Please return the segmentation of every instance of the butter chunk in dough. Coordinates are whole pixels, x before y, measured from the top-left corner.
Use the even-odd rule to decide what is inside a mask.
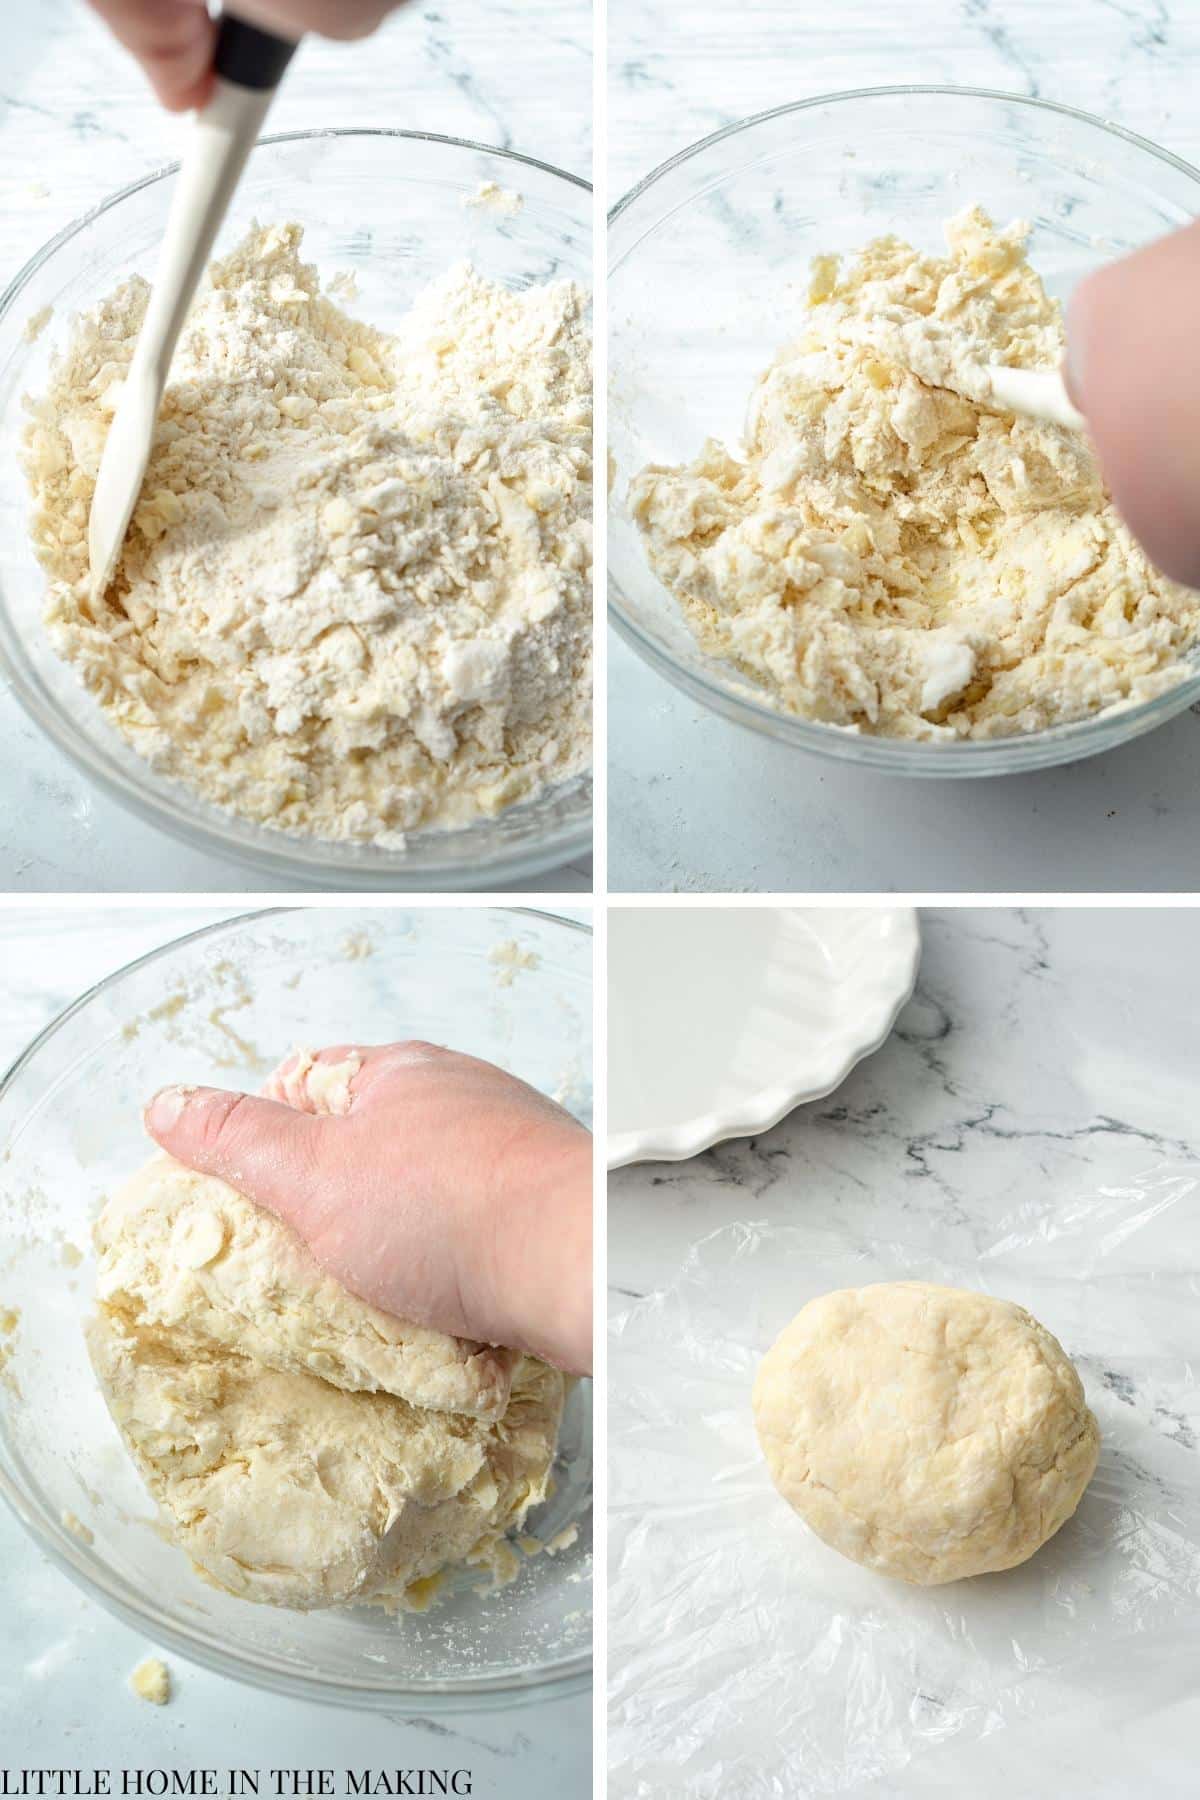
[[[394,1395],[418,1407],[495,1421],[505,1413],[518,1353],[463,1340],[388,1315],[351,1294],[321,1268],[291,1228],[219,1179],[198,1174],[161,1154],[139,1171],[106,1205],[93,1231],[98,1260],[96,1298],[130,1328],[160,1327],[182,1346],[230,1351],[292,1373],[313,1375],[341,1389]]]
[[[1076,1371],[1057,1340],[1019,1306],[982,1294],[912,1281],[833,1292],[804,1306],[761,1362],[752,1397],[758,1434],[775,1486],[821,1539],[856,1562],[911,1583],[933,1585],[1014,1566],[1027,1560],[1072,1516],[1095,1469],[1100,1437]]]
[[[504,1533],[522,1523],[529,1508],[546,1496],[564,1397],[565,1377],[532,1358],[519,1358],[507,1413],[496,1423],[417,1408],[389,1394],[351,1393],[307,1373],[269,1368],[216,1343],[206,1345],[158,1326],[134,1326],[102,1305],[87,1327],[88,1350],[110,1410],[175,1539],[212,1583],[244,1599],[304,1610],[364,1600],[399,1606],[425,1604],[421,1585],[450,1564],[505,1565]]]

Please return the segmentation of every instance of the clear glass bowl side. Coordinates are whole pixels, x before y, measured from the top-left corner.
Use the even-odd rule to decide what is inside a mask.
[[[610,610],[614,623],[639,654],[693,698],[780,741],[882,769],[932,775],[997,773],[1059,762],[1109,747],[1182,710],[1200,695],[1200,675],[1147,705],[1027,738],[953,745],[900,743],[837,730],[784,715],[739,671],[700,653],[674,602],[652,574],[624,502],[630,477],[646,464],[688,461],[708,436],[739,439],[750,388],[777,349],[796,334],[803,316],[810,258],[817,253],[852,253],[873,236],[894,233],[929,251],[943,246],[942,221],[976,200],[1000,220],[1031,220],[1031,258],[1061,300],[1092,267],[1188,221],[1200,207],[1200,174],[1153,147],[1079,113],[1013,97],[947,89],[882,90],[823,98],[752,119],[707,141],[658,169],[613,210],[609,236],[609,442],[615,469],[609,525]]]
[[[0,1489],[60,1568],[152,1639],[244,1680],[343,1704],[394,1706],[405,1695],[428,1707],[482,1704],[584,1685],[590,1661],[591,1404],[588,1383],[573,1391],[556,1466],[557,1492],[528,1527],[545,1538],[576,1522],[580,1538],[557,1557],[532,1557],[512,1586],[484,1599],[477,1577],[461,1580],[429,1613],[394,1619],[372,1607],[302,1615],[242,1602],[204,1584],[154,1528],[152,1504],[110,1421],[91,1372],[80,1327],[91,1305],[90,1225],[105,1195],[147,1158],[139,1107],[167,1079],[256,1087],[277,1058],[299,1043],[382,1041],[417,1033],[500,1062],[584,1116],[590,1116],[591,940],[585,929],[543,914],[456,908],[365,913],[318,909],[257,915],[181,940],[104,982],[54,1023],[8,1074],[0,1091],[0,1243],[4,1248],[0,1303],[20,1313],[0,1394]],[[510,938],[538,959],[504,986],[491,951]]]
[[[493,885],[539,872],[588,850],[591,832],[591,781],[582,774],[496,817],[456,831],[414,833],[405,852],[322,843],[255,827],[207,805],[180,784],[162,779],[126,745],[51,646],[42,623],[47,582],[29,543],[29,502],[20,462],[26,396],[46,389],[51,354],[64,344],[73,315],[93,305],[134,272],[150,278],[177,175],[166,172],[143,181],[67,229],[22,271],[0,301],[0,459],[8,474],[0,489],[0,660],[25,708],[82,769],[143,818],[206,850],[235,857],[266,874],[327,884],[396,889]],[[359,292],[349,310],[385,328],[398,319],[420,289],[454,263],[470,259],[483,274],[517,287],[564,277],[591,284],[591,197],[586,185],[532,160],[455,141],[401,133],[328,131],[265,140],[253,153],[216,247],[218,256],[233,246],[252,223],[297,218],[305,225],[305,254],[326,275],[353,272]],[[525,204],[514,218],[467,203],[485,180],[522,192]],[[52,317],[32,340],[26,326],[48,306]]]

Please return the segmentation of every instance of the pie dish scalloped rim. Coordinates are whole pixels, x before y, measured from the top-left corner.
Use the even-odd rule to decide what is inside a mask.
[[[808,908],[787,909],[832,919],[839,910],[860,915],[868,912],[884,926],[870,956],[838,990],[841,1003],[837,1029],[818,1044],[803,1042],[804,1021],[798,1018],[797,1071],[788,1082],[742,1093],[735,1101],[697,1113],[682,1122],[615,1131],[610,1118],[607,1145],[607,1167],[612,1170],[641,1161],[683,1161],[729,1138],[756,1135],[770,1129],[797,1106],[826,1097],[837,1089],[859,1062],[882,1046],[914,989],[920,960],[920,931],[916,907],[862,909]],[[714,1017],[711,1026],[714,1042],[724,1037],[720,1020]]]

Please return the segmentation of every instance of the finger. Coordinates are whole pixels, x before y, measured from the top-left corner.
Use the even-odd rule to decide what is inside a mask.
[[[314,1052],[303,1048],[289,1056],[268,1079],[263,1090],[264,1096],[305,1112],[343,1117],[350,1111],[354,1097],[353,1084],[363,1069],[370,1050],[359,1046],[337,1045]]]
[[[120,41],[140,62],[162,104],[173,112],[203,105],[211,91],[216,29],[202,0],[91,0],[94,7]]]
[[[241,0],[237,12],[249,22],[293,40],[309,30],[334,40],[349,41],[365,37],[372,33],[401,0],[294,0]]]
[[[1068,384],[1087,422],[1106,482],[1121,513],[1154,562],[1168,577],[1200,587],[1200,371],[1195,352],[1196,320],[1200,302],[1200,224],[1191,225],[1101,269],[1079,285],[1068,311]]]
[[[267,1099],[218,1088],[167,1086],[152,1098],[144,1114],[146,1128],[157,1143],[182,1163],[203,1174],[217,1176],[300,1229],[302,1219],[327,1186],[321,1152],[332,1123]]]

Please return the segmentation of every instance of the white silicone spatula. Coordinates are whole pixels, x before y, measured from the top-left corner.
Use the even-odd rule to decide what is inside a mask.
[[[89,520],[89,558],[93,597],[102,594],[112,577],[146,473],[158,411],[180,330],[241,174],[295,46],[225,13],[220,20],[214,64],[216,83],[212,98],[196,117],[170,209],[151,298],[105,443]]]
[[[1084,430],[1086,421],[1070,400],[1061,374],[1056,370],[1027,370],[998,365],[988,365],[992,396],[996,403],[1018,415],[1052,423],[1075,430]]]

